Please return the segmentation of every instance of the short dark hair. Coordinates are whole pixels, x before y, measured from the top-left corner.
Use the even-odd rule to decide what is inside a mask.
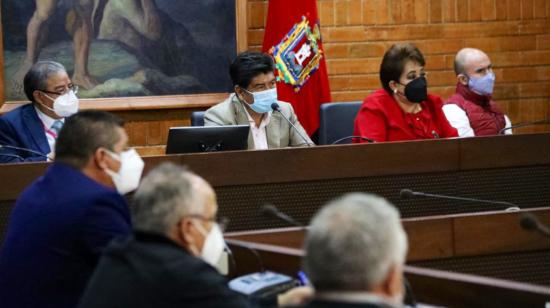
[[[423,66],[426,64],[423,56],[419,49],[414,44],[408,43],[403,44],[394,44],[385,52],[380,68],[380,80],[384,89],[391,95],[392,91],[388,83],[393,80],[397,82],[402,74],[407,61],[411,60],[418,63]]]
[[[61,64],[57,62],[51,61],[39,61],[34,64],[29,70],[24,77],[23,83],[24,87],[24,91],[28,99],[32,102],[34,102],[34,98],[33,93],[37,90],[46,90],[46,83],[49,77],[60,72],[66,72],[65,67]]]
[[[256,76],[274,71],[274,66],[272,57],[264,53],[247,51],[240,54],[237,57],[230,66],[230,76],[234,86],[238,86],[245,89],[249,86],[252,79]]]
[[[65,119],[65,123],[59,134],[56,144],[55,151],[55,161],[63,162],[78,169],[84,167],[97,149],[103,147],[110,150],[114,150],[114,145],[121,140],[116,128],[122,128],[124,123],[123,120],[116,116],[107,112],[95,110],[85,110],[77,113]]]

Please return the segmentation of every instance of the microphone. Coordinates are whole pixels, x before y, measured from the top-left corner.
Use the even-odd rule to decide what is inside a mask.
[[[535,231],[547,237],[550,237],[550,230],[546,225],[542,224],[539,220],[534,214],[526,212],[528,213],[522,213],[520,220],[520,224],[521,228],[527,231]]]
[[[360,136],[348,136],[337,140],[330,144],[333,145],[340,143],[342,141],[349,139],[359,138],[359,139],[367,141],[369,143],[374,143],[376,142],[372,139],[366,137]]]
[[[400,192],[400,199],[408,199],[416,197],[425,197],[432,198],[453,200],[460,201],[464,201],[480,203],[493,204],[506,206],[506,211],[513,211],[520,210],[519,206],[515,204],[509,202],[503,201],[496,201],[480,199],[475,198],[459,197],[436,194],[425,193],[413,191],[409,189],[402,189]]]
[[[271,106],[272,110],[280,113],[283,118],[289,123],[301,138],[310,148],[311,146],[311,145],[307,139],[302,134],[292,122],[286,117],[284,115],[281,111],[279,104],[275,102],[276,103],[272,103]]]
[[[4,149],[11,149],[26,152],[38,155],[38,156],[45,157],[46,159],[50,159],[49,158],[47,155],[37,151],[31,149],[14,146],[8,145],[1,145],[0,143],[0,149],[6,148]],[[17,155],[15,156],[20,156],[18,157],[22,158],[21,156]]]
[[[306,227],[301,223],[297,221],[293,218],[282,212],[279,209],[272,205],[268,204],[265,205],[263,205],[260,209],[260,214],[264,216],[270,217],[274,217],[285,222],[290,225],[302,228]]]
[[[260,271],[258,272],[265,272],[263,261],[258,251],[250,246],[251,245],[242,245],[239,247],[241,247],[249,251],[253,254],[255,259],[258,264]],[[238,270],[237,269],[237,263],[234,256],[233,252],[227,243],[224,243],[224,248],[225,250],[228,254],[231,260],[231,263],[234,271]]]
[[[260,298],[272,298],[274,294],[282,293],[298,285],[295,279],[289,276],[275,272],[270,271],[265,269],[260,253],[255,249],[249,245],[240,244],[239,246],[253,253],[260,267],[260,271],[232,279],[228,284],[230,289],[246,296],[251,299]],[[302,225],[287,215],[281,212],[275,207],[271,205],[265,205],[260,208],[260,213],[265,215],[274,216],[288,223],[302,227]]]
[[[519,124],[511,125],[510,127],[506,127],[500,130],[498,134],[500,135],[504,133],[507,130],[533,125],[546,124],[550,123],[550,118],[546,118],[548,119],[544,119],[535,121],[518,123]]]
[[[440,137],[438,133],[434,130],[432,130],[432,132],[431,132],[433,137],[435,138],[433,139],[440,139]]]

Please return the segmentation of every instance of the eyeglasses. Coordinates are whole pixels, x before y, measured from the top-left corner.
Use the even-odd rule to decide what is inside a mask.
[[[79,89],[78,85],[72,84],[70,85],[69,85],[67,90],[62,92],[58,92],[45,90],[40,90],[38,91],[44,92],[49,94],[62,95],[63,95],[69,92],[69,91],[73,91],[74,94],[77,94]]]
[[[205,221],[216,223],[219,225],[221,231],[224,232],[230,220],[226,217],[217,217],[215,216],[210,218],[200,214],[189,214],[184,216],[187,217],[199,219]]]

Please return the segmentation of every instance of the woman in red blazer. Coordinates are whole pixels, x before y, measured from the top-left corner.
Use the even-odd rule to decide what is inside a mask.
[[[448,122],[442,110],[442,100],[438,96],[427,93],[427,82],[424,68],[425,62],[423,55],[417,47],[410,43],[394,45],[387,50],[383,58],[380,69],[380,78],[383,88],[376,91],[367,97],[364,101],[355,120],[354,135],[370,138],[378,142],[457,137],[458,133]],[[362,142],[358,137],[354,142]]]

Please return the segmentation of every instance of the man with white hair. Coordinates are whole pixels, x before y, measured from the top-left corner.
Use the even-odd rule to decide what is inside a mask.
[[[464,48],[457,53],[454,63],[454,68],[457,78],[457,84],[455,94],[444,103],[443,110],[450,124],[458,130],[459,136],[466,137],[492,135],[497,135],[503,128],[512,126],[509,118],[504,114],[496,103],[492,100],[495,78],[491,61],[486,53],[478,49],[472,48]],[[511,129],[506,129],[505,134],[512,134]]]
[[[306,307],[389,307],[400,306],[404,295],[403,270],[407,249],[407,238],[401,224],[398,211],[385,199],[370,194],[352,193],[331,202],[322,209],[313,219],[309,229],[305,244],[306,256],[304,262],[305,270],[315,289],[315,297]]]
[[[217,204],[215,192],[205,180],[183,168],[170,163],[166,163],[151,171],[143,180],[134,197],[132,215],[135,231],[132,237],[123,240],[113,241],[104,254],[89,284],[80,304],[81,308],[138,307],[247,307],[251,305],[245,298],[229,289],[225,279],[214,267],[222,255],[225,245],[221,229],[217,221]],[[277,299],[280,305],[291,304],[310,294],[305,290],[292,290],[272,300],[273,305]]]

